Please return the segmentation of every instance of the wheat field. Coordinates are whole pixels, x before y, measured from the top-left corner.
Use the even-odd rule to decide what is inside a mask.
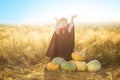
[[[51,80],[43,78],[44,74],[43,72],[46,64],[49,60],[46,60],[45,54],[46,52],[53,33],[54,32],[54,28],[53,25],[13,25],[1,24],[0,27],[0,80]],[[75,27],[75,51],[80,51],[86,54],[86,62],[89,62],[90,60],[97,59],[100,61],[103,67],[103,73],[101,70],[100,74],[102,74],[108,72],[112,72],[114,76],[112,77],[116,79],[114,80],[119,80],[120,78],[120,74],[119,76],[120,70],[120,24],[118,23],[106,23],[102,24],[76,24]],[[70,80],[65,78],[61,80]],[[92,79],[86,79],[89,80],[94,80]],[[93,79],[96,80],[100,80],[98,79]],[[57,80],[59,79],[54,79]]]

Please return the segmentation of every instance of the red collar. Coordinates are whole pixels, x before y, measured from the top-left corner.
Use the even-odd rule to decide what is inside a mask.
[[[66,29],[65,27],[61,27],[60,30],[62,31]]]

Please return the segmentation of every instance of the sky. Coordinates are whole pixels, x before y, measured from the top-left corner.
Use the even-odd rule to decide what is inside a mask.
[[[55,23],[55,17],[59,19],[62,17],[66,17],[70,23],[71,14],[72,15],[76,14],[77,16],[75,20],[77,22],[112,22],[120,22],[120,0],[0,0],[0,23],[34,23],[32,24],[41,23]]]

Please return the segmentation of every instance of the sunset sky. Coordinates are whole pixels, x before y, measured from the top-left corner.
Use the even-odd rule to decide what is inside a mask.
[[[0,0],[0,23],[35,23],[33,24],[40,23],[53,23],[55,22],[54,17],[60,18],[62,17],[66,17],[69,21],[72,14],[77,14],[76,22],[111,22],[120,22],[120,0]]]

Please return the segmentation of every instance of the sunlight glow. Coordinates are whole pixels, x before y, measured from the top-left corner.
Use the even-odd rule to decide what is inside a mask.
[[[77,0],[54,0],[50,1],[34,0],[28,1],[30,0],[18,0],[16,3],[16,0],[11,1],[7,0],[9,1],[4,1],[0,3],[0,23],[32,23],[30,24],[37,23],[55,23],[55,22],[54,18],[57,17],[57,18],[66,17],[70,22],[71,15],[76,14],[77,16],[78,17],[74,20],[79,23],[80,22],[120,22],[120,8],[119,10],[120,4],[119,6],[120,1],[114,0],[115,1],[111,0]]]

